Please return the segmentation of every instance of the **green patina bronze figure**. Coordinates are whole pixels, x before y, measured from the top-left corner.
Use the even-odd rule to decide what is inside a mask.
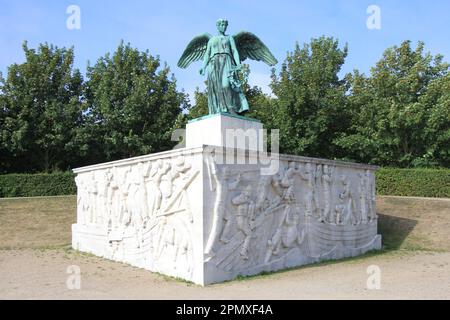
[[[178,62],[179,68],[187,68],[192,62],[196,61],[203,60],[203,65],[200,71],[201,76],[207,74],[207,85],[209,114],[225,113],[236,114],[241,114],[249,110],[248,102],[242,90],[239,72],[241,69],[241,63],[248,58],[258,61],[262,61],[271,66],[275,65],[277,61],[273,55],[261,40],[252,33],[243,31],[231,36],[225,34],[228,25],[228,21],[224,19],[219,19],[216,24],[218,31],[218,36],[211,36],[208,32],[196,37],[189,43]]]

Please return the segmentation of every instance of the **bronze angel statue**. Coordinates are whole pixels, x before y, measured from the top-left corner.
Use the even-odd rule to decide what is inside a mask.
[[[208,101],[209,114],[225,113],[236,114],[241,114],[249,110],[248,102],[243,92],[239,75],[241,68],[241,63],[248,58],[259,61],[263,61],[270,66],[274,66],[277,62],[277,60],[262,41],[252,33],[243,31],[231,36],[225,34],[228,25],[228,21],[224,19],[219,19],[216,24],[218,32],[218,36],[211,36],[208,32],[200,35],[191,40],[178,62],[178,67],[183,68],[187,68],[192,62],[196,61],[203,60],[203,65],[200,71],[201,76],[207,73]]]

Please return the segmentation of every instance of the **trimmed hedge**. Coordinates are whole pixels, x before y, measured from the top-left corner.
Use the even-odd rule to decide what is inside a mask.
[[[72,195],[76,194],[75,175],[70,172],[60,172],[62,173],[43,174],[45,173],[37,174],[12,174],[0,175],[0,197],[23,197],[46,196],[68,195]]]
[[[382,168],[376,173],[377,183],[377,194],[382,195],[410,196],[425,197],[433,197],[450,198],[450,169],[404,169]],[[41,196],[72,195],[76,194],[76,187],[74,179],[75,175],[70,172],[61,172],[63,173],[41,174],[14,174],[0,175],[0,197],[26,197]]]
[[[429,197],[450,198],[450,169],[405,169],[383,168],[376,173],[377,194],[382,195],[408,196],[423,197]]]

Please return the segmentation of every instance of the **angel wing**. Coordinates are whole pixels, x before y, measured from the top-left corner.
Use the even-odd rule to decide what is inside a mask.
[[[200,35],[193,38],[187,46],[178,62],[178,67],[183,68],[187,68],[192,62],[202,60],[204,57],[209,39],[212,37],[209,33],[205,33]]]
[[[258,61],[262,61],[269,65],[269,66],[273,66],[278,63],[277,59],[273,55],[264,43],[255,35],[249,32],[241,31],[233,36],[234,38],[241,62],[248,58]]]

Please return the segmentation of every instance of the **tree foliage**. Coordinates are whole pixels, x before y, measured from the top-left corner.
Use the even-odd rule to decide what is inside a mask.
[[[207,91],[202,91],[197,87],[195,91],[194,92],[194,105],[189,107],[189,111],[188,116],[189,119],[194,119],[199,118],[203,116],[208,115],[208,106],[207,95]]]
[[[338,41],[332,38],[322,37],[317,39],[313,39],[302,47],[298,43],[293,52],[289,52],[286,59],[282,65],[279,75],[273,73],[271,86],[277,98],[272,108],[272,115],[274,128],[280,128],[280,148],[283,152],[311,156],[331,158],[338,158],[342,156],[339,149],[333,144],[333,140],[348,126],[348,119],[345,112],[346,92],[346,84],[344,80],[339,78],[339,73],[347,55],[347,46],[341,49]]]
[[[58,168],[64,169],[68,167],[73,159],[78,153],[78,145],[72,143],[81,122],[82,110],[81,98],[83,87],[83,79],[79,71],[73,68],[74,57],[73,48],[67,49],[41,43],[37,50],[28,48],[27,43],[22,44],[26,60],[23,64],[14,64],[9,67],[6,79],[0,79],[0,90],[1,130],[0,141],[1,147],[9,158],[8,164],[3,167],[10,171],[47,171]]]
[[[346,75],[340,74],[348,52],[347,46],[340,46],[338,40],[328,37],[320,37],[302,45],[297,44],[292,52],[288,53],[278,73],[273,68],[271,86],[274,95],[267,95],[257,86],[251,86],[248,81],[250,69],[244,64],[241,82],[250,106],[247,116],[261,120],[267,129],[280,129],[280,152],[333,159],[341,159],[395,167],[449,167],[450,160],[450,68],[441,55],[433,55],[425,51],[424,43],[419,42],[415,48],[407,41],[386,50],[369,75],[362,74],[358,70]],[[5,79],[0,73],[0,173],[55,171],[171,149],[176,143],[170,139],[174,129],[184,127],[187,120],[208,114],[207,91],[195,90],[193,107],[188,105],[186,93],[177,90],[177,83],[168,66],[147,51],[142,52],[122,42],[112,54],[106,54],[87,68],[86,81],[74,66],[74,50],[43,44],[32,50],[24,43],[25,63],[10,65]]]
[[[339,76],[348,52],[347,47],[340,48],[337,39],[321,37],[301,46],[297,44],[293,52],[289,52],[278,75],[273,71],[271,85],[275,99],[263,94],[260,88],[248,86],[249,68],[244,69],[244,90],[252,111],[246,115],[262,120],[266,128],[280,129],[280,148],[282,152],[310,156],[349,160],[386,166],[407,167],[448,167],[450,163],[450,85],[449,66],[440,54],[435,56],[425,52],[424,43],[420,42],[414,49],[409,41],[387,49],[372,70],[369,77],[356,70],[351,74]],[[208,113],[206,93],[197,90],[195,94],[196,102],[190,113],[191,118]]]
[[[166,65],[162,66],[158,57],[151,56],[149,52],[141,52],[122,42],[112,56],[108,54],[98,60],[93,67],[88,67],[86,89],[86,99],[89,111],[86,130],[93,140],[91,144],[98,150],[102,150],[105,160],[111,160],[135,156],[170,149],[174,144],[171,140],[171,135],[175,121],[186,104],[185,94],[177,91],[175,78],[170,74],[170,70]]]
[[[443,57],[439,55],[433,56],[429,53],[424,53],[424,45],[421,41],[414,50],[408,40],[399,45],[386,50],[381,59],[372,70],[371,76],[367,77],[356,72],[349,76],[351,92],[348,98],[348,107],[352,125],[347,130],[342,132],[336,143],[344,149],[348,157],[359,161],[383,165],[403,167],[414,166],[448,166],[449,162],[450,129],[449,98],[449,65],[443,62]]]

